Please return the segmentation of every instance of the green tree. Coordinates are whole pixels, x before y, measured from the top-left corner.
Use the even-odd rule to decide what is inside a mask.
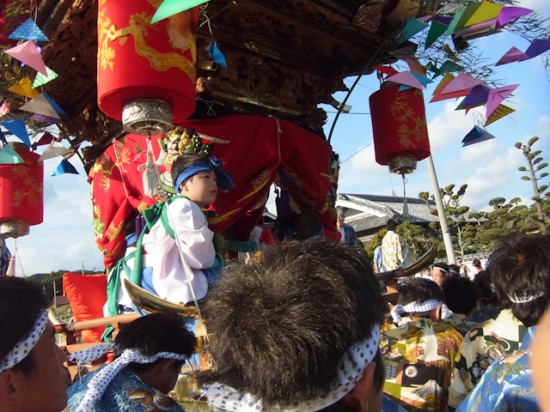
[[[533,145],[539,140],[538,136],[533,137],[525,144],[518,142],[514,145],[517,149],[521,150],[527,161],[529,167],[522,166],[517,169],[521,172],[529,172],[521,177],[522,180],[531,181],[534,195],[532,198],[534,202],[538,224],[540,228],[540,232],[543,234],[547,234],[548,216],[544,213],[543,202],[543,196],[547,198],[550,194],[547,183],[539,186],[539,180],[547,178],[548,173],[542,171],[548,167],[548,163],[544,162],[541,155],[542,151],[540,150],[533,150]]]

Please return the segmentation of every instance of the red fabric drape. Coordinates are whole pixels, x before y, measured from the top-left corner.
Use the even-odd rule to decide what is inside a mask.
[[[284,174],[290,194],[302,212],[314,211],[319,213],[326,229],[334,230],[334,217],[331,210],[334,200],[335,183],[330,168],[333,151],[323,138],[291,122],[255,116],[241,115],[231,115],[222,118],[185,121],[181,127],[193,128],[200,133],[226,140],[229,144],[215,144],[211,154],[218,157],[224,164],[224,169],[232,174],[236,187],[227,193],[220,192],[213,207],[217,216],[210,220],[210,227],[216,232],[224,234],[228,239],[245,240],[262,215],[271,184],[277,179],[277,173]],[[143,195],[141,173],[137,171],[137,166],[145,162],[145,137],[136,135],[129,135],[106,150],[96,161],[89,177],[92,188],[97,245],[104,253],[106,267],[110,267],[124,248],[123,224],[135,209],[139,209],[158,201]],[[158,157],[158,135],[153,140],[153,149]]]

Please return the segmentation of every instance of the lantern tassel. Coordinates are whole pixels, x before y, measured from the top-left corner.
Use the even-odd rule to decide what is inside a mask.
[[[405,218],[409,216],[409,212],[407,199],[406,194],[406,181],[405,174],[403,173],[400,175],[402,176],[403,184],[403,212],[402,214]]]

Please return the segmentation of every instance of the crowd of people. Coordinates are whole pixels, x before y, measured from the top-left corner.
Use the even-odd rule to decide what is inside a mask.
[[[206,298],[202,310],[210,338],[209,351],[214,366],[200,377],[202,393],[213,411],[440,411],[547,410],[548,374],[546,350],[550,315],[544,316],[550,309],[550,235],[531,235],[507,241],[492,251],[487,268],[472,280],[437,263],[432,277],[410,277],[401,287],[396,305],[385,302],[369,259],[362,249],[322,238],[288,242],[265,250],[261,260],[229,267]],[[114,361],[70,383],[66,355],[54,342],[54,328],[47,316],[48,303],[39,288],[19,277],[0,278],[0,327],[4,333],[0,343],[0,404],[5,411],[111,411],[182,410],[167,394],[174,386],[184,362],[193,354],[196,341],[179,316],[171,314],[151,314],[139,318],[121,330],[113,343],[71,354],[71,362],[87,362],[109,351],[114,351]]]

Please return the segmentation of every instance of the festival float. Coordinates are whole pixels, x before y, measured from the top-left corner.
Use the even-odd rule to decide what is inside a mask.
[[[382,87],[370,97],[377,162],[402,175],[413,172],[418,162],[430,155],[422,90],[429,77],[442,77],[432,100],[467,96],[480,84],[450,60],[418,69],[417,46],[410,38],[429,26],[428,43],[447,33],[456,48],[475,37],[492,34],[532,11],[490,2],[475,2],[450,8],[448,2],[422,2],[413,0],[347,1],[268,0],[252,1],[101,0],[84,2],[37,0],[26,20],[3,3],[0,12],[4,19],[13,18],[11,35],[2,37],[3,52],[13,58],[2,80],[7,87],[0,124],[9,136],[28,142],[24,150],[3,138],[2,155],[15,150],[31,171],[22,173],[33,180],[33,196],[21,197],[24,206],[4,204],[7,195],[15,200],[22,181],[16,164],[0,164],[0,224],[3,232],[28,234],[28,226],[41,223],[41,161],[61,156],[60,171],[66,171],[68,158],[77,157],[85,164],[92,193],[95,238],[108,274],[126,252],[124,228],[148,208],[173,196],[169,174],[173,158],[184,152],[208,153],[219,158],[235,180],[235,189],[221,193],[210,209],[209,227],[227,242],[246,242],[261,221],[270,188],[276,184],[278,225],[288,226],[293,214],[314,213],[319,217],[326,237],[337,238],[334,209],[338,182],[338,158],[322,128],[327,118],[319,104],[330,104],[341,114],[346,103],[334,101],[333,93],[346,90],[343,80],[349,76],[379,75]],[[200,320],[199,305],[187,306],[165,301],[126,281],[132,299],[141,312],[170,311],[192,319],[193,328],[201,340],[195,367],[207,368],[207,332]],[[91,328],[117,327],[138,315],[112,314],[109,318],[90,319],[58,327],[69,335]],[[379,276],[386,280],[415,274],[434,260],[434,248],[409,267]],[[491,102],[492,121],[511,112],[501,103],[514,89],[513,85],[499,89],[498,102]],[[81,297],[82,307],[105,302],[106,276],[94,279],[100,298]],[[89,276],[66,281],[81,296]],[[79,343],[69,336],[69,350],[75,350],[98,339],[96,334],[88,343]],[[32,138],[22,138],[13,121],[33,131]],[[50,155],[37,161],[36,147],[45,144]],[[60,133],[45,143],[44,137],[53,123]],[[183,383],[176,398],[189,401]],[[399,62],[407,62],[411,70],[403,70]],[[3,229],[7,222],[27,222],[11,224],[12,229]],[[469,108],[481,104],[472,98]]]

